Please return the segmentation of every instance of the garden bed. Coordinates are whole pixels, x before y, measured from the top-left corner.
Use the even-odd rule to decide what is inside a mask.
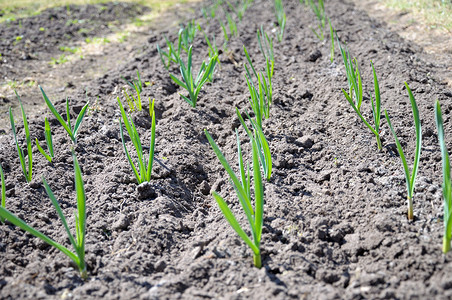
[[[288,20],[283,40],[280,44],[272,32],[275,45],[275,74],[273,78],[273,106],[263,126],[273,157],[273,173],[270,182],[265,182],[264,225],[262,239],[262,269],[253,268],[252,252],[229,226],[210,193],[213,189],[225,198],[241,224],[247,222],[226,174],[203,133],[206,128],[235,168],[237,160],[235,128],[239,128],[247,158],[250,150],[234,108],[250,111],[245,75],[243,45],[247,48],[256,66],[263,66],[264,59],[258,48],[256,32],[262,24],[269,33],[276,23],[273,1],[255,0],[238,26],[238,36],[232,38],[222,55],[213,82],[204,86],[196,108],[191,108],[178,94],[185,93],[172,82],[157,53],[156,44],[164,45],[164,35],[175,41],[178,28],[150,32],[146,43],[111,71],[83,86],[76,87],[76,92],[52,98],[58,110],[64,112],[66,95],[69,99],[73,119],[88,99],[91,105],[80,130],[75,152],[81,165],[87,196],[87,226],[86,257],[89,279],[83,281],[69,259],[58,251],[12,225],[0,225],[0,297],[5,299],[92,298],[121,299],[227,298],[240,299],[307,299],[448,298],[452,297],[452,256],[441,252],[443,230],[441,157],[434,120],[434,101],[438,98],[443,108],[447,147],[452,150],[452,91],[436,74],[444,66],[441,61],[431,61],[420,47],[406,42],[382,23],[343,0],[328,1],[324,7],[340,40],[358,60],[366,94],[363,106],[364,115],[371,120],[369,92],[373,92],[372,59],[380,82],[382,108],[387,110],[411,164],[414,156],[415,138],[410,102],[404,82],[408,83],[417,101],[422,122],[423,143],[414,201],[414,221],[407,221],[405,176],[386,120],[381,121],[383,151],[378,151],[373,135],[358,118],[340,90],[348,88],[342,59],[338,50],[331,64],[329,39],[320,42],[310,29],[317,25],[315,15],[298,1],[283,1]],[[6,207],[27,222],[68,247],[65,231],[42,185],[42,176],[46,178],[72,225],[76,208],[70,138],[47,110],[52,127],[56,156],[51,164],[34,148],[33,180],[27,184],[21,171],[13,136],[9,129],[0,138],[0,161],[6,175]],[[119,108],[116,100],[124,83],[120,76],[132,79],[137,69],[146,85],[143,89],[144,109],[133,115],[144,145],[149,140],[151,119],[148,113],[147,97],[155,98],[156,124],[155,162],[151,182],[138,186],[125,156],[119,130]],[[44,141],[44,115],[26,111],[32,137]],[[193,15],[206,33],[215,35],[221,46],[222,31],[217,19],[206,21],[200,12]],[[208,54],[203,35],[199,32],[193,46],[195,72]],[[16,118],[19,137],[25,135],[20,119]],[[169,71],[179,77],[179,69],[173,65]]]

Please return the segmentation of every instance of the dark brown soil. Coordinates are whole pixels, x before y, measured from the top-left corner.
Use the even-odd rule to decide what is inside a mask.
[[[443,62],[431,60],[419,46],[406,42],[386,26],[343,0],[328,0],[326,8],[340,39],[359,60],[366,90],[372,93],[371,59],[379,76],[383,107],[388,111],[411,163],[415,146],[415,135],[408,95],[403,83],[407,80],[417,101],[422,119],[423,141],[421,163],[415,190],[415,221],[409,222],[406,217],[406,191],[402,167],[386,122],[382,121],[384,150],[378,153],[374,138],[352,110],[340,91],[347,85],[341,57],[336,55],[334,63],[329,62],[329,41],[320,42],[309,29],[316,23],[313,15],[296,0],[284,1],[288,24],[283,42],[275,45],[274,103],[264,129],[272,151],[274,170],[271,181],[265,184],[265,205],[262,247],[263,268],[253,268],[251,252],[226,222],[209,192],[213,188],[224,197],[242,224],[246,221],[225,173],[202,131],[208,129],[231,163],[237,161],[236,142],[233,131],[239,125],[234,107],[249,110],[247,86],[244,78],[242,45],[246,46],[258,67],[264,64],[257,45],[256,31],[262,24],[269,32],[274,26],[275,20],[272,1],[255,0],[238,28],[239,34],[229,45],[230,52],[221,54],[221,66],[215,75],[215,81],[205,86],[195,110],[182,100],[157,54],[156,44],[164,45],[163,33],[175,40],[177,28],[151,32],[146,42],[113,70],[92,81],[87,90],[91,108],[82,126],[75,151],[80,162],[87,192],[88,222],[86,247],[89,278],[85,283],[64,254],[11,225],[0,225],[0,299],[98,299],[202,299],[206,298],[251,299],[434,299],[449,299],[452,295],[452,254],[443,255],[441,251],[443,227],[442,222],[441,160],[433,114],[433,103],[438,98],[443,108],[448,148],[452,150],[452,93],[439,77]],[[51,165],[34,149],[33,181],[28,185],[23,178],[11,132],[0,135],[0,162],[6,174],[7,207],[27,222],[63,244],[69,246],[64,230],[41,184],[42,175],[47,179],[71,224],[76,206],[70,140],[47,110],[45,116],[50,116],[56,150],[55,160]],[[144,96],[156,99],[157,122],[156,159],[151,182],[137,186],[125,156],[119,135],[118,89],[123,85],[120,75],[134,76],[137,69],[151,85],[144,88]],[[75,92],[52,98],[62,112],[65,96],[70,98],[73,118],[86,101],[85,86],[75,86]],[[43,115],[27,111],[32,137],[43,141]],[[148,141],[150,119],[145,109],[134,117],[143,141]],[[194,46],[195,70],[207,55],[207,47],[199,33]],[[198,9],[196,14],[204,30],[221,38],[221,30],[217,22],[205,23]],[[369,98],[363,104],[366,117],[371,118]],[[17,118],[19,136],[23,137],[23,127]],[[247,144],[241,130],[242,144]]]

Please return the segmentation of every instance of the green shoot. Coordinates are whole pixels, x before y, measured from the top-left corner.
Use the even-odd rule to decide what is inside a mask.
[[[230,36],[238,36],[237,25],[233,18],[232,18],[230,14],[226,13],[226,16],[229,28],[230,34]]]
[[[184,51],[188,52],[189,47],[192,45],[198,29],[200,29],[200,26],[196,24],[194,18],[192,21],[188,23],[186,27],[182,27],[179,32],[179,38],[181,41],[181,46]]]
[[[328,17],[328,20],[330,31],[331,46],[330,53],[330,60],[332,64],[334,60],[335,48],[334,39],[335,31],[332,26],[330,19]]]
[[[180,70],[182,77],[183,81],[180,80],[171,73],[170,76],[174,82],[183,88],[187,90],[189,94],[189,98],[181,94],[179,95],[194,108],[196,107],[197,99],[203,85],[208,81],[210,76],[213,72],[217,61],[217,56],[215,56],[208,61],[207,67],[205,62],[203,62],[199,71],[195,79],[193,78],[192,67],[192,47],[191,45],[188,52],[188,56],[187,67],[180,59]]]
[[[123,128],[121,120],[119,120],[120,126],[120,133],[122,142],[126,156],[137,180],[138,184],[145,182],[149,182],[151,178],[151,175],[154,158],[155,138],[155,123],[154,100],[150,104],[150,114],[152,118],[151,134],[150,149],[148,159],[146,164],[146,159],[143,153],[143,148],[141,144],[140,138],[132,119],[125,111],[119,97],[117,99],[120,109],[123,121],[128,133],[131,140],[135,148],[138,160],[138,169],[136,168],[134,163],[128,151],[126,146],[123,132]]]
[[[264,31],[263,26],[261,26],[261,29],[257,31],[257,36],[259,47],[267,62],[267,65],[269,61],[270,63],[270,68],[268,68],[267,72],[269,76],[268,77],[270,80],[273,76],[274,72],[274,66],[275,60],[274,56],[273,41]]]
[[[45,138],[48,151],[49,149],[49,154],[46,153],[44,149],[40,146],[38,139],[36,137],[36,145],[40,153],[50,162],[51,162],[54,156],[52,137],[52,136],[49,123],[47,118],[45,118]]]
[[[142,109],[141,95],[142,91],[142,83],[140,75],[138,69],[137,72],[137,79],[132,79],[132,82],[127,81],[123,76],[122,79],[134,90],[135,90],[137,96],[135,98],[133,95],[129,95],[125,89],[124,91],[125,95],[128,103],[129,103],[129,108],[134,112],[135,108],[139,111],[143,110]]]
[[[435,107],[435,119],[438,132],[438,138],[441,150],[442,158],[443,179],[443,183],[444,211],[444,215],[443,219],[444,225],[443,248],[443,253],[449,252],[451,248],[452,230],[452,185],[450,173],[450,160],[447,148],[445,143],[444,134],[443,122],[441,109],[439,101],[437,99]]]
[[[312,10],[316,16],[319,22],[318,29],[319,27],[319,32],[318,32],[312,28],[311,29],[315,35],[320,39],[318,40],[324,40],[324,30],[326,23],[326,17],[324,5],[324,1],[322,0],[318,0],[318,4],[317,5],[311,0],[309,0],[309,4]]]
[[[69,136],[75,145],[77,142],[77,134],[87,109],[89,105],[89,100],[83,107],[80,112],[76,119],[76,122],[73,130],[70,122],[69,101],[66,97],[66,108],[67,122],[63,119],[47,96],[41,86],[39,86],[45,101],[47,105],[53,114],[57,119],[69,135]]]
[[[278,42],[281,42],[283,38],[286,22],[286,14],[285,14],[282,2],[282,0],[275,0],[275,13],[277,21],[279,28],[279,30],[277,34]]]
[[[215,42],[215,36],[213,36],[212,43],[209,39],[207,35],[207,34],[204,33],[205,38],[207,45],[208,43],[209,51],[209,58],[208,65],[210,61],[211,60],[215,58],[219,66],[221,63],[219,59],[219,50]],[[211,72],[208,78],[209,83],[210,82],[213,82],[213,73],[215,72]]]
[[[264,117],[268,119],[269,115],[270,108],[272,101],[272,95],[271,68],[267,59],[266,63],[266,67],[267,79],[263,73],[258,73],[254,67],[245,46],[244,47],[245,55],[250,66],[252,70],[258,81],[258,88],[254,85],[251,74],[249,71],[247,64],[245,64],[246,75],[245,76],[250,94],[250,103],[253,111],[256,117],[256,121],[258,126],[262,128],[262,121]]]
[[[232,11],[234,11],[240,21],[241,21],[247,9],[252,2],[254,0],[246,0],[242,1],[239,1],[238,5],[236,7],[228,1],[226,1],[227,4]]]
[[[261,260],[260,245],[261,237],[262,233],[263,219],[264,194],[262,180],[260,172],[256,141],[252,139],[253,176],[255,203],[255,209],[253,209],[251,202],[250,189],[249,166],[247,177],[245,174],[243,163],[243,158],[239,157],[239,164],[242,182],[239,180],[219,148],[206,129],[205,134],[215,153],[228,174],[244,211],[250,226],[252,238],[247,235],[240,225],[232,212],[222,197],[213,190],[212,195],[218,204],[223,214],[231,226],[245,243],[251,248],[253,252],[254,264],[257,268],[261,268],[262,264]],[[238,139],[238,147],[240,150],[240,144]],[[241,149],[238,153],[241,154]]]
[[[268,142],[263,132],[261,127],[259,127],[255,119],[251,118],[248,113],[246,113],[248,118],[250,121],[254,130],[254,135],[251,131],[246,124],[239,111],[236,107],[236,113],[242,125],[250,139],[254,138],[257,144],[258,148],[257,147],[259,157],[262,167],[264,175],[267,181],[270,181],[271,176],[272,172],[272,161],[271,154]]]
[[[1,164],[0,165],[0,171],[1,189],[0,199],[1,201],[1,207],[5,208],[6,206],[6,186],[5,182],[4,173]],[[0,216],[0,221],[1,223],[5,223],[5,219],[4,218]]]
[[[17,139],[15,123],[11,108],[11,106],[9,110],[10,121],[15,142],[19,157],[22,170],[28,184],[32,179],[32,148],[30,135],[27,118],[20,98],[17,92],[15,91],[16,96],[18,99],[20,104],[24,126],[25,136],[26,140],[27,150],[28,170],[27,165],[25,161],[24,151],[19,145],[18,139]]]
[[[182,37],[181,38],[182,32],[179,32],[179,36],[177,48],[176,50],[175,48],[172,42],[171,42],[165,37],[166,42],[167,46],[167,52],[163,51],[157,43],[157,50],[159,54],[161,60],[165,68],[168,70],[172,62],[178,64],[180,60]]]
[[[75,213],[76,239],[71,233],[65,217],[52,191],[44,178],[43,179],[43,183],[47,193],[50,198],[67,233],[69,239],[75,250],[75,253],[55,241],[39,231],[30,226],[20,219],[15,215],[3,207],[0,207],[0,217],[7,220],[16,226],[40,239],[50,245],[58,249],[75,262],[79,269],[82,278],[87,280],[87,271],[84,258],[85,254],[86,215],[86,198],[83,181],[79,164],[74,153],[72,155],[74,160],[75,180],[75,184],[77,199],[77,210]]]
[[[357,60],[350,58],[349,52],[344,50],[339,43],[340,48],[346,70],[349,87],[349,94],[343,88],[342,91],[346,99],[363,122],[371,131],[376,137],[378,151],[382,149],[380,134],[380,117],[381,113],[380,94],[378,79],[372,61],[371,64],[373,72],[374,85],[375,99],[370,95],[372,107],[372,111],[375,127],[369,124],[362,114],[361,112],[361,108],[363,97],[363,92],[362,83]]]
[[[421,132],[421,125],[418,108],[413,95],[407,83],[405,82],[406,87],[408,92],[412,108],[415,125],[416,133],[416,149],[413,168],[411,174],[402,148],[400,143],[390,121],[389,115],[385,109],[385,116],[388,123],[390,129],[394,137],[404,170],[405,174],[407,189],[408,211],[408,219],[413,221],[413,197],[415,184],[415,180],[417,175],[419,165],[421,150],[422,135]]]

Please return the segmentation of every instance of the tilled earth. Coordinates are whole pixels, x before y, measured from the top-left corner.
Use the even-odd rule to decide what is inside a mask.
[[[156,44],[164,45],[164,34],[174,41],[178,28],[150,32],[147,42],[123,61],[118,61],[116,69],[94,80],[87,86],[76,86],[76,92],[52,98],[58,110],[64,111],[65,96],[70,98],[72,119],[89,99],[90,110],[82,125],[75,151],[81,165],[87,196],[88,209],[86,251],[89,279],[84,281],[64,254],[10,224],[0,225],[0,299],[89,299],[93,298],[122,299],[230,298],[235,299],[334,299],[383,299],[394,298],[447,299],[452,297],[452,254],[442,255],[442,226],[441,158],[433,115],[433,102],[439,98],[443,109],[448,149],[452,149],[452,91],[438,75],[446,67],[442,61],[432,61],[420,47],[406,42],[379,22],[343,0],[327,1],[326,9],[340,40],[360,62],[366,94],[374,92],[370,63],[372,59],[379,78],[383,109],[387,109],[410,162],[414,159],[415,137],[411,109],[404,81],[411,87],[420,110],[423,141],[421,162],[415,190],[414,222],[406,220],[406,190],[402,166],[386,122],[382,120],[383,150],[378,153],[374,138],[350,107],[341,92],[347,85],[342,59],[337,50],[334,62],[330,62],[328,36],[324,42],[318,40],[310,29],[317,24],[314,15],[296,0],[284,1],[287,23],[283,43],[276,43],[273,1],[255,0],[238,26],[238,36],[234,37],[220,57],[221,63],[215,74],[215,81],[204,86],[196,109],[191,108],[177,93],[185,93],[172,83],[157,54]],[[274,101],[269,118],[263,125],[272,153],[274,170],[270,182],[265,183],[264,227],[262,244],[263,268],[253,268],[251,252],[230,227],[210,194],[215,189],[225,198],[244,227],[246,219],[225,173],[203,133],[207,128],[234,167],[237,160],[235,129],[240,125],[234,109],[250,110],[243,66],[243,44],[247,47],[256,67],[263,66],[263,58],[258,48],[256,31],[261,25],[274,36],[276,64],[273,81]],[[71,225],[74,220],[75,198],[70,140],[55,118],[46,111],[52,125],[56,155],[53,163],[48,163],[34,147],[33,181],[27,185],[21,172],[17,152],[10,129],[0,136],[0,162],[6,174],[6,207],[30,224],[68,247],[69,242],[41,182],[44,175],[59,201]],[[119,133],[119,111],[116,99],[124,83],[120,76],[134,77],[137,69],[149,85],[143,88],[144,99],[155,98],[157,125],[155,162],[152,181],[138,186],[125,156]],[[145,145],[150,137],[150,119],[146,100],[143,111],[132,115]],[[27,111],[32,138],[44,142],[44,115]],[[195,14],[205,32],[216,37],[220,45],[222,34],[217,19],[206,22],[200,12],[201,2]],[[207,54],[207,46],[199,32],[194,45],[194,63],[196,71]],[[366,118],[371,119],[370,99],[367,95],[362,106]],[[245,133],[240,129],[244,152],[250,157]],[[20,119],[15,119],[22,142],[24,132]],[[44,44],[36,42],[37,51],[45,51]],[[66,10],[54,10],[55,19]],[[169,72],[179,75],[176,65]],[[14,64],[15,55],[8,62]]]

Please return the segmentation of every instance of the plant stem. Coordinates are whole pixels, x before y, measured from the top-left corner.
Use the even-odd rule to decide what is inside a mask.
[[[443,253],[445,254],[450,251],[451,245],[451,243],[450,239],[447,238],[446,235],[443,238]]]
[[[260,268],[262,267],[261,259],[261,255],[260,252],[257,254],[253,254],[253,258],[255,267]]]
[[[87,280],[88,276],[86,268],[86,266],[83,262],[83,269],[80,269],[80,275],[83,280]]]
[[[376,137],[377,142],[377,146],[379,151],[382,150],[382,146],[380,137],[378,134]]]
[[[408,201],[408,220],[412,221],[413,219],[413,199],[409,197],[407,197]]]

